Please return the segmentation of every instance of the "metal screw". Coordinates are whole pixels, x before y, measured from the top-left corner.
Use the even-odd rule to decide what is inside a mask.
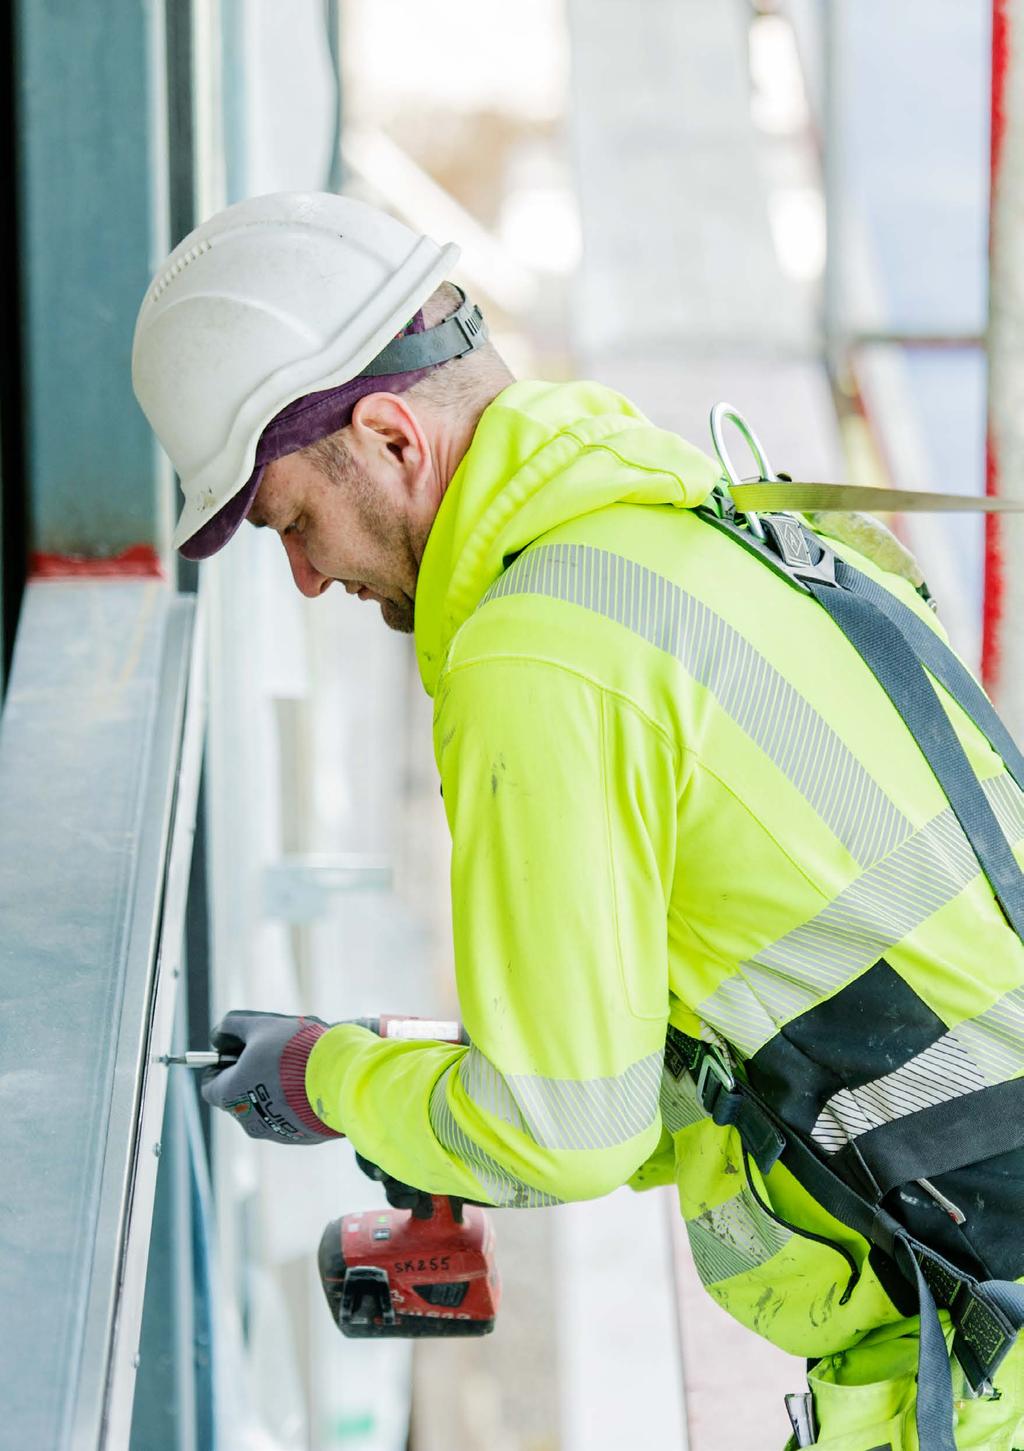
[[[154,1156],[159,1157],[161,1153],[161,1142],[157,1141],[153,1146],[153,1150]]]

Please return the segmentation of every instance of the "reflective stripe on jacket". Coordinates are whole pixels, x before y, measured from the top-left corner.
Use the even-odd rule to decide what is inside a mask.
[[[324,1035],[311,1058],[306,1084],[321,1116],[391,1174],[428,1190],[532,1206],[675,1179],[699,1270],[714,1295],[737,1317],[795,1354],[822,1355],[854,1343],[868,1327],[901,1317],[869,1265],[848,1295],[849,1265],[831,1246],[793,1233],[792,1224],[838,1242],[861,1263],[867,1246],[815,1204],[781,1164],[748,1185],[736,1132],[713,1124],[698,1106],[692,1080],[665,1062],[666,1024],[729,1044],[825,1153],[857,1159],[859,1141],[901,1130],[936,1133],[958,1099],[1016,1077],[1024,1066],[1024,947],[1006,924],[930,769],[873,677],[824,612],[692,513],[718,478],[715,465],[598,385],[515,384],[490,405],[446,494],[427,544],[417,593],[416,644],[424,683],[435,698],[435,748],[453,842],[452,905],[459,1001],[473,1048],[382,1041],[346,1025]],[[970,1198],[970,1249],[935,1198],[915,1184],[901,1187],[911,1221],[1011,1279],[1022,1271],[1019,1237],[997,1191],[1024,1174],[1006,1155],[989,1170],[939,1187]],[[1011,842],[1024,840],[1024,802],[997,755],[951,701],[948,712]],[[936,624],[911,587],[836,544],[859,568]]]

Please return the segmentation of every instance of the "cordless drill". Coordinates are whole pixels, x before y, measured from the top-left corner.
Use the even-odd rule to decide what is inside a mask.
[[[332,1221],[323,1232],[318,1257],[320,1276],[331,1314],[342,1333],[351,1338],[443,1336],[482,1336],[493,1329],[502,1291],[494,1254],[494,1231],[481,1206],[450,1196],[434,1196],[399,1182],[357,1153],[357,1161],[365,1174],[383,1184],[390,1208],[351,1213]],[[468,1042],[458,1022],[385,1015],[348,1021],[388,1039]],[[162,1062],[197,1069],[226,1066],[237,1059],[214,1050],[163,1057]]]
[[[480,1336],[493,1330],[502,1289],[493,1253],[495,1232],[482,1207],[451,1196],[433,1196],[400,1183],[357,1154],[357,1162],[367,1175],[383,1184],[390,1208],[350,1213],[328,1224],[321,1239],[318,1257],[320,1276],[331,1314],[342,1333],[350,1338]],[[459,1023],[384,1015],[378,1019],[358,1019],[357,1024],[392,1040],[466,1041]]]

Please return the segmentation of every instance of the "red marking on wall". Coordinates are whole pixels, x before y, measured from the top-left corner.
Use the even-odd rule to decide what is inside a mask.
[[[1002,533],[998,516],[985,516],[984,587],[981,670],[984,684],[991,691],[997,687],[1000,663],[1000,635],[1004,598],[1004,570]],[[992,220],[999,180],[1006,126],[1006,85],[1010,51],[1010,22],[1007,0],[993,0],[992,22],[991,124],[990,147],[990,221],[989,236],[990,278],[993,236]],[[990,419],[986,451],[986,494],[994,497],[999,494],[998,458]]]
[[[165,579],[166,575],[157,552],[152,546],[139,544],[128,548],[118,555],[102,558],[36,552],[31,555],[29,566],[29,578],[34,579],[99,578],[148,578]]]

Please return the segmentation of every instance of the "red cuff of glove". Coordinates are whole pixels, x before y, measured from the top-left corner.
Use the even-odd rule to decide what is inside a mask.
[[[345,1137],[319,1119],[309,1102],[305,1085],[306,1068],[314,1045],[327,1030],[326,1025],[303,1019],[304,1025],[288,1042],[281,1053],[279,1073],[282,1089],[289,1108],[306,1128],[325,1137]]]

